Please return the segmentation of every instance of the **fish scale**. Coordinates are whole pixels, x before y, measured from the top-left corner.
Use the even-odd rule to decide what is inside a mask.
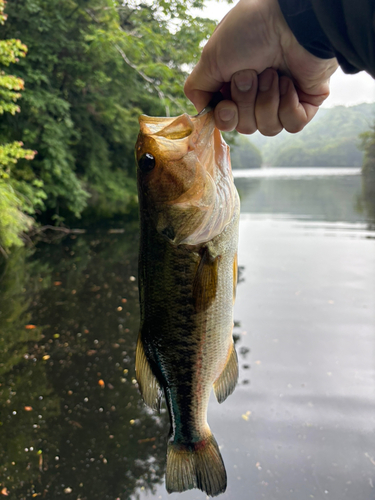
[[[136,374],[140,389],[146,404],[153,408],[159,408],[161,394],[164,394],[171,422],[167,452],[166,488],[170,492],[198,488],[215,497],[226,489],[226,472],[218,446],[207,422],[207,408],[212,386],[220,403],[234,390],[238,376],[238,365],[232,337],[234,292],[236,283],[239,200],[232,178],[228,148],[215,126],[212,111],[194,117],[183,115],[177,118],[140,117],[141,129],[136,146],[137,170],[141,231],[139,261],[139,277],[141,320],[136,356]]]

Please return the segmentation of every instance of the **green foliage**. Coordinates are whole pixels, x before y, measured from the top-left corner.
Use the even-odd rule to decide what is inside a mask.
[[[202,42],[213,31],[214,23],[210,20],[192,17],[191,8],[200,8],[204,2],[200,0],[172,1],[154,0],[146,3],[137,0],[125,3],[115,0],[19,0],[7,4],[8,21],[4,28],[5,37],[21,37],[28,47],[28,56],[16,66],[17,76],[25,81],[22,112],[0,124],[0,140],[8,142],[23,141],[29,149],[39,151],[30,170],[23,161],[12,171],[15,179],[28,177],[42,180],[46,196],[42,210],[46,211],[47,218],[79,217],[89,211],[101,217],[127,213],[137,200],[133,149],[139,129],[138,116],[142,113],[157,115],[179,114],[187,109],[188,104],[183,94],[183,84],[187,74],[185,70],[198,59]]]
[[[24,213],[33,214],[45,195],[42,189],[42,183],[33,176],[26,179],[19,175],[13,176],[19,159],[32,160],[36,152],[29,149],[24,149],[22,141],[14,141],[7,143],[0,142],[0,248],[2,252],[14,245],[18,246],[22,244],[21,233],[28,230],[33,224],[35,220]],[[24,89],[24,83],[21,78],[7,74],[0,69],[0,115],[7,113],[14,115],[21,110],[16,102],[21,96],[20,90]],[[25,57],[28,48],[17,39],[8,39],[0,41],[0,65],[6,67],[13,63],[18,62],[20,57]],[[5,1],[0,0],[0,24],[4,24],[7,17],[4,13]],[[28,170],[25,164],[24,169]]]
[[[337,167],[356,166],[361,164],[362,155],[357,148],[357,141],[355,137],[354,139],[344,139],[326,144],[316,148],[308,148],[304,145],[285,146],[281,148],[278,154],[274,158],[275,165],[282,167],[297,167],[301,166],[322,167],[333,166]]]
[[[275,137],[264,137],[257,133],[252,136],[252,142],[261,150],[265,164],[269,166],[322,166],[357,167],[361,165],[363,154],[359,148],[358,135],[368,129],[373,119],[375,108],[375,104],[363,104],[351,107],[338,106],[331,109],[320,109],[313,121],[301,132],[295,135],[284,132]]]
[[[256,146],[252,144],[246,136],[239,136],[231,147],[231,161],[233,169],[237,169],[244,168],[242,169],[259,168],[262,166],[262,156],[259,150]]]

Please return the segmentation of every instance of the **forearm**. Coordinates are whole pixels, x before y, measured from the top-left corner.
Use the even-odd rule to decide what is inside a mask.
[[[347,73],[355,73],[364,69],[375,78],[375,2],[371,0],[339,0],[335,1],[319,0],[279,0],[279,5],[290,28],[301,45],[313,54],[324,59],[336,56],[341,67]]]

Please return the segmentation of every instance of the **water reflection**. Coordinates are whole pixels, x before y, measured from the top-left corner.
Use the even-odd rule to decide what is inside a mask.
[[[362,189],[358,205],[359,211],[365,214],[369,222],[370,229],[375,229],[375,167],[366,174],[362,175]]]
[[[325,176],[323,171],[318,177],[236,179],[242,195],[243,216],[241,222],[239,262],[241,266],[234,329],[241,378],[235,392],[222,406],[212,399],[209,409],[210,424],[221,447],[228,474],[228,491],[220,498],[292,500],[307,498],[330,498],[334,500],[372,500],[375,486],[373,440],[375,407],[373,350],[374,346],[374,261],[375,185],[357,175]],[[138,223],[126,225],[124,234],[108,234],[107,229],[70,237],[51,245],[41,243],[34,249],[17,250],[0,268],[0,487],[14,499],[64,497],[84,500],[146,498],[178,500],[204,499],[199,490],[168,496],[163,485],[168,419],[166,413],[153,414],[143,405],[134,382],[134,353],[138,327],[138,292],[136,284]]]
[[[317,173],[312,169],[299,169],[267,169],[264,177],[254,177],[236,178],[236,184],[241,196],[241,213],[264,214],[279,218],[283,215],[295,220],[330,221],[334,222],[339,221],[351,222],[366,221],[366,215],[353,210],[358,196],[361,192],[361,177],[357,169],[352,169],[355,173],[338,175],[336,171],[342,169],[318,169]],[[293,170],[293,175],[289,174],[289,170]]]
[[[137,487],[150,490],[164,476],[166,415],[155,416],[148,411],[140,400],[134,379],[134,354],[138,323],[138,292],[135,279],[137,255],[137,224],[121,235],[96,234],[68,238],[56,245],[40,245],[36,251],[18,250],[8,261],[1,280],[0,305],[1,356],[0,361],[0,443],[0,482],[12,498],[30,498],[37,495],[50,498],[71,494],[72,498],[103,499],[128,498]]]

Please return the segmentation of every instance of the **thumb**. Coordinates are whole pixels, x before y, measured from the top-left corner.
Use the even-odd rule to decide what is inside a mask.
[[[221,90],[224,84],[224,82],[215,79],[210,71],[209,72],[210,65],[202,62],[204,52],[201,58],[185,82],[184,91],[187,97],[194,105],[199,113],[210,101],[213,94],[214,93]]]

